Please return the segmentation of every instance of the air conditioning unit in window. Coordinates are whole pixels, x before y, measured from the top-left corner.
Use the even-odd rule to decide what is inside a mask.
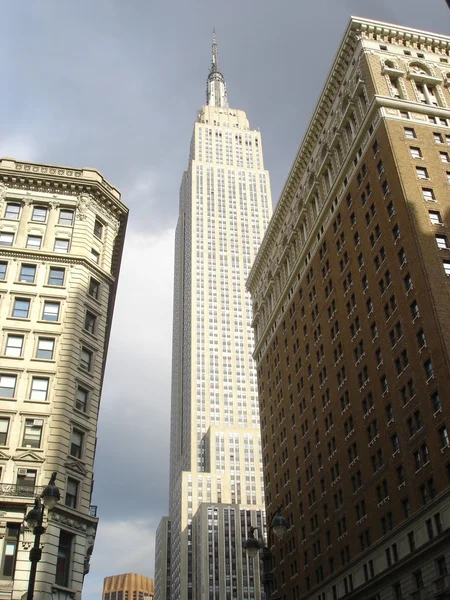
[[[34,419],[33,422],[33,426],[42,426],[43,424],[43,419]]]
[[[27,474],[27,469],[25,468],[19,468],[18,471],[17,470],[19,476],[26,476]]]

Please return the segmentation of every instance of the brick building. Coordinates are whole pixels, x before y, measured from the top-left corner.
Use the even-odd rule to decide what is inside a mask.
[[[449,305],[450,147],[450,38],[378,22],[352,17],[247,282],[253,302],[267,517],[281,504],[289,525],[288,534],[273,546],[278,598],[287,599],[335,600],[339,598],[367,600],[449,598],[450,454],[448,431],[450,427],[450,309]]]

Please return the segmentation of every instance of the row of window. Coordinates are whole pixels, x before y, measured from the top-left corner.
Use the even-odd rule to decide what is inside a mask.
[[[19,220],[22,207],[21,203],[11,202],[6,203],[3,219]],[[40,205],[35,205],[32,210],[31,221],[39,223],[46,223],[47,221],[49,210],[46,206]],[[66,209],[60,209],[58,219],[58,225],[70,226],[71,228],[74,224],[75,214],[75,210],[64,208]],[[104,230],[104,224],[97,218],[94,224],[94,236],[101,240],[103,238]]]
[[[53,251],[57,253],[68,253],[70,249],[70,240],[63,238],[55,238],[54,242]],[[42,236],[32,235],[27,235],[26,247],[30,249],[37,250],[41,248],[42,242]],[[14,233],[2,231],[4,232],[0,232],[0,246],[12,247],[14,243]],[[90,255],[91,260],[98,264],[100,260],[100,253],[95,248],[91,248]]]

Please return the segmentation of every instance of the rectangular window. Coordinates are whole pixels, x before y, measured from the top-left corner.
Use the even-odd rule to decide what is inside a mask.
[[[437,132],[435,132],[433,133],[434,141],[437,143],[442,144],[443,142],[443,138],[441,134]]]
[[[81,350],[80,361],[80,367],[84,370],[90,372],[92,368],[93,356],[93,352],[84,347],[83,346]]]
[[[426,180],[430,178],[429,177],[427,169],[423,167],[416,167],[416,173],[418,178]]]
[[[64,587],[69,587],[71,582],[70,571],[73,535],[63,530],[60,530],[60,534],[57,555],[57,559],[55,581],[56,584]]]
[[[18,357],[22,356],[22,353],[24,337],[25,336],[8,334],[7,339],[5,350],[5,355],[8,356]]]
[[[435,195],[433,189],[427,188],[422,188],[423,198],[426,201],[430,201],[434,202],[436,200]]]
[[[6,446],[8,437],[9,426],[10,420],[11,419],[4,417],[0,418],[0,446]]]
[[[445,163],[449,163],[450,161],[449,154],[446,152],[440,152],[440,154],[441,162]]]
[[[89,284],[89,295],[98,300],[99,298],[100,284],[98,281],[91,277]]]
[[[16,389],[17,377],[16,375],[0,375],[0,397],[5,398],[14,398]]]
[[[443,265],[445,273],[448,276],[450,276],[450,261],[443,261]]]
[[[36,275],[36,265],[22,264],[19,277],[19,281],[22,282],[30,283],[34,283]]]
[[[67,483],[65,501],[66,506],[75,509],[77,508],[78,491],[79,487],[79,482],[71,478],[68,478]]]
[[[96,219],[95,221],[94,228],[94,234],[97,238],[102,239],[103,235],[104,226],[102,222],[100,220]]]
[[[405,127],[404,130],[406,139],[416,139],[416,137],[417,137],[414,129]]]
[[[61,209],[59,215],[58,225],[66,225],[71,226],[73,225],[74,217],[74,212],[73,210]]]
[[[19,523],[7,523],[4,539],[1,572],[1,579],[13,579],[15,570],[21,524]]]
[[[48,280],[48,285],[61,286],[65,285],[64,284],[65,274],[65,268],[50,267],[49,275]]]
[[[97,318],[95,314],[94,314],[88,310],[87,309],[85,316],[84,329],[89,332],[93,334],[95,333],[96,327],[96,322]]]
[[[81,431],[74,428],[72,431],[70,446],[70,455],[77,458],[81,459],[83,451],[83,447],[84,433]]]
[[[28,235],[26,244],[27,248],[35,249],[39,249],[41,248],[42,240],[42,236]]]
[[[441,225],[442,223],[442,219],[440,213],[437,211],[429,211],[430,220],[432,224],[437,225]]]
[[[44,304],[43,312],[42,316],[42,320],[49,321],[57,322],[59,320],[60,304],[59,302],[55,302],[45,301]]]
[[[8,263],[4,261],[1,261],[0,264],[0,280],[5,280],[6,278],[7,265]]]
[[[449,248],[448,239],[446,235],[436,235],[435,237],[438,248],[443,249],[447,249]]]
[[[44,360],[52,360],[54,352],[55,340],[54,338],[47,338],[39,337],[38,340],[36,355],[36,358]]]
[[[20,215],[20,211],[21,205],[17,203],[7,203],[6,205],[4,217],[5,219],[9,219],[18,220]]]
[[[20,493],[27,496],[30,495],[30,490],[32,494],[33,493],[36,481],[37,472],[33,469],[19,468],[17,476],[17,485],[22,489]]]
[[[11,246],[13,245],[14,237],[14,233],[0,232],[0,246]]]
[[[69,239],[57,238],[55,239],[54,248],[54,252],[63,253],[68,253],[69,249]]]
[[[93,247],[91,250],[91,260],[98,264],[99,262],[100,257],[100,253],[96,250]]]
[[[46,222],[47,216],[47,208],[40,206],[34,206],[33,209],[31,221],[43,222]]]
[[[41,444],[43,425],[43,419],[26,419],[22,445],[24,447],[40,448]]]
[[[38,401],[46,401],[47,399],[49,383],[49,379],[41,377],[33,377],[30,392],[30,399]]]
[[[86,413],[89,394],[88,390],[82,387],[83,386],[78,386],[77,388],[75,402],[75,407],[79,410]]]
[[[422,158],[422,153],[420,148],[418,147],[410,147],[410,153],[412,158]]]

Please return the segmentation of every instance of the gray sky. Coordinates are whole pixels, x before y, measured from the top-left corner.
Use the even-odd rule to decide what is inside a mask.
[[[216,0],[48,0],[17,1],[2,12],[0,109],[3,120],[0,132],[0,154],[24,160],[97,168],[118,188],[131,211],[101,410],[93,502],[99,505],[100,523],[89,576],[85,580],[83,600],[100,599],[103,576],[129,571],[154,576],[154,532],[168,505],[168,474],[173,237],[177,215],[179,186],[186,163],[196,110],[203,104],[209,64],[212,27],[216,27],[221,67],[227,81],[230,106],[245,110],[253,128],[261,129],[266,169],[270,170],[273,198],[276,203],[351,14],[449,34],[450,14],[444,0],[229,0],[220,3]]]

